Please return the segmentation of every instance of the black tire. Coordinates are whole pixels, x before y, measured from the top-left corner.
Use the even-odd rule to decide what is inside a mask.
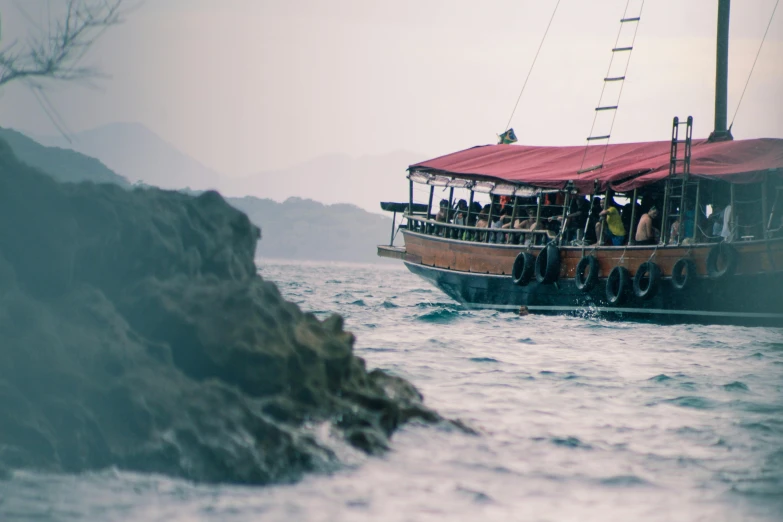
[[[558,247],[551,245],[547,245],[537,256],[535,264],[535,273],[536,281],[540,284],[551,284],[556,282],[559,276],[560,268],[560,255]]]
[[[707,268],[707,272],[710,278],[717,280],[732,276],[736,270],[738,262],[738,254],[734,247],[727,243],[721,242],[714,247],[709,253],[706,262]],[[717,263],[723,258],[723,266],[719,268]]]
[[[682,258],[677,261],[673,267],[671,277],[672,285],[675,290],[682,291],[689,289],[696,277],[696,268],[695,263],[690,259],[686,258]]]
[[[611,271],[606,281],[606,296],[610,305],[619,305],[624,303],[629,293],[631,283],[630,272],[625,268],[620,266],[616,266]]]
[[[536,259],[531,253],[525,252],[520,252],[515,259],[512,270],[512,279],[515,285],[526,286],[531,281],[534,274],[535,264]]]
[[[661,271],[658,265],[651,261],[648,261],[641,264],[637,270],[633,280],[633,287],[634,295],[643,299],[650,299],[656,295],[660,285]],[[646,279],[647,284],[643,285]]]
[[[576,267],[575,276],[574,276],[576,288],[581,291],[586,293],[591,291],[597,283],[599,274],[598,275],[599,267],[597,257],[588,255],[582,257]],[[585,269],[587,269],[587,273],[585,275]]]

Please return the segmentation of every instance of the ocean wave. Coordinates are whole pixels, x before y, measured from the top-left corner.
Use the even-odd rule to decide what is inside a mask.
[[[576,437],[570,436],[568,437],[554,437],[550,439],[551,443],[557,446],[572,448],[588,449],[592,449],[591,445],[585,443]]]
[[[460,317],[460,312],[449,308],[440,308],[415,317],[417,320],[430,323],[448,323],[452,322]]]
[[[683,396],[674,398],[662,400],[660,403],[670,404],[685,408],[704,410],[714,409],[718,404],[717,402],[701,396]]]
[[[750,390],[747,384],[740,381],[733,381],[733,382],[723,385],[722,388],[727,391],[736,391],[747,392]]]
[[[650,486],[649,482],[635,475],[618,475],[600,479],[599,483],[604,486],[623,487],[646,486]]]

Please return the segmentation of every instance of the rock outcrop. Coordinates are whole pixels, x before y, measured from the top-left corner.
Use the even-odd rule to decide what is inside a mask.
[[[7,145],[0,141],[0,470],[20,468],[72,472],[114,466],[129,470],[158,472],[200,481],[225,481],[258,484],[294,480],[304,472],[336,464],[336,454],[314,434],[313,427],[326,425],[334,436],[367,453],[383,452],[394,429],[411,418],[437,422],[438,416],[423,406],[418,392],[409,383],[378,371],[366,372],[364,361],[352,353],[353,338],[337,315],[321,321],[283,299],[275,286],[257,275],[253,260],[258,230],[214,191],[195,197],[154,189],[128,191],[112,185],[60,184],[16,160]]]

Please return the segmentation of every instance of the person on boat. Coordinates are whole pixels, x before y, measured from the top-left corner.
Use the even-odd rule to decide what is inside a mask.
[[[680,220],[676,220],[672,223],[670,231],[670,241],[673,243],[685,243],[688,239],[693,237],[694,221],[694,211],[690,209],[685,212],[682,222],[684,234],[680,235]]]
[[[457,204],[455,209],[455,213],[454,224],[463,226],[467,224],[467,217],[468,207],[467,203],[465,199],[460,199]]]
[[[449,201],[446,199],[442,199],[439,204],[439,210],[435,218],[436,222],[442,222],[446,223],[449,222]]]
[[[599,227],[600,213],[602,209],[601,206],[601,200],[597,197],[593,197],[588,217],[588,222],[585,228],[586,232],[584,237],[586,243],[591,244],[597,243],[597,236]]]
[[[626,232],[619,211],[616,206],[609,204],[606,209],[600,212],[599,216],[605,218],[605,225],[603,229],[605,239],[615,246],[619,246],[624,243]],[[600,227],[600,222],[595,226]]]
[[[442,199],[439,204],[439,210],[435,217],[436,222],[449,223],[449,203],[447,199]],[[436,226],[434,230],[435,235],[443,236],[445,231],[444,227]]]
[[[584,229],[588,216],[589,203],[586,197],[582,196],[577,198],[572,199],[569,204],[568,213],[565,217],[563,227],[565,241],[570,241],[580,239],[581,234]],[[560,215],[553,218],[558,221],[563,221],[563,216]]]
[[[490,215],[492,206],[488,204],[483,207],[478,216],[475,226],[478,228],[489,228],[490,224]],[[486,233],[477,233],[475,236],[475,240],[484,242],[486,239]]]
[[[489,216],[491,208],[491,204],[486,204],[481,210],[478,216],[475,226],[479,228],[489,228]]]
[[[502,229],[506,223],[510,223],[510,217],[512,210],[510,206],[506,205],[500,208],[498,218],[492,221],[490,228],[495,229]],[[505,243],[506,235],[498,232],[491,235],[490,241],[494,243]]]
[[[731,205],[727,205],[724,209],[722,214],[723,222],[721,231],[720,236],[725,241],[730,241],[733,239],[732,220],[731,213],[732,215],[732,209]]]
[[[641,205],[630,200],[627,204],[622,207],[621,211],[621,215],[625,229],[630,233],[636,228],[636,224],[640,218],[641,214]],[[632,213],[636,223],[632,223]]]
[[[640,219],[635,236],[635,241],[637,245],[655,245],[659,242],[657,241],[658,231],[654,228],[653,223],[658,215],[658,210],[656,206],[652,206],[647,213],[643,214]]]
[[[719,204],[714,204],[712,212],[708,218],[708,222],[712,224],[712,233],[710,238],[712,242],[717,242],[721,240],[721,234],[723,227],[723,214],[726,207]]]
[[[468,218],[468,226],[477,226],[477,222],[481,213],[483,209],[481,203],[474,201],[471,208],[470,214],[471,214]]]

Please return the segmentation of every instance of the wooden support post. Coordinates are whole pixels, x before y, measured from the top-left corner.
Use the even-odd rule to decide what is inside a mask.
[[[408,229],[411,230],[413,229],[412,219],[413,201],[414,187],[413,185],[414,183],[412,179],[409,182],[409,191],[408,222]]]
[[[590,219],[592,215],[593,203],[594,200],[597,195],[598,191],[597,185],[595,185],[593,193],[589,197],[587,212],[587,216],[585,220],[585,227],[583,233],[582,244],[582,248],[581,255],[584,257],[587,238],[587,233],[589,229],[590,225]]]
[[[454,216],[453,209],[452,211],[453,203],[454,187],[450,187],[448,202],[447,219],[446,218],[447,223],[451,222]],[[452,230],[448,226],[444,226],[444,237],[452,237]]]
[[[432,214],[431,214],[434,192],[435,187],[431,184],[430,189],[427,213],[427,219],[430,220],[432,219]],[[424,226],[427,233],[431,233],[433,227],[428,223]]]
[[[394,211],[393,214],[393,220],[391,229],[391,233],[389,246],[393,246],[394,235],[396,220],[396,211]]]
[[[606,221],[606,216],[603,216],[599,221],[600,224],[598,233],[597,242],[598,245],[601,246],[603,245],[603,234]],[[609,197],[610,189],[605,190],[605,198],[602,206],[602,210],[607,210],[608,206]]]
[[[470,192],[468,207],[468,211],[465,220],[465,225],[469,225],[472,212],[475,193],[471,187]],[[465,239],[472,238],[474,232],[468,231],[464,231]]]
[[[562,246],[566,230],[566,223],[567,219],[568,211],[571,195],[570,191],[565,191],[564,204],[561,221],[558,240],[558,245]]]
[[[769,236],[768,223],[770,218],[768,200],[768,183],[769,179],[768,176],[765,176],[761,184],[761,197],[762,219],[762,237],[767,240]]]
[[[729,236],[727,239],[728,243],[734,240],[737,232],[738,218],[738,214],[736,206],[736,188],[734,184],[731,184],[730,187],[730,209],[731,207],[729,225],[730,227],[729,232]]]
[[[635,223],[636,215],[637,197],[637,193],[638,189],[636,187],[633,192],[631,203],[631,215],[630,224],[628,234],[628,245],[635,245]]]
[[[493,199],[493,195],[491,193],[489,194],[490,200],[490,206],[488,216],[487,229],[488,231],[486,235],[485,242],[489,243],[490,239],[490,235],[489,230],[491,229],[492,219],[492,212],[495,206]]]
[[[514,196],[514,200],[512,210],[512,215],[509,228],[509,232],[507,238],[507,244],[510,244],[512,239],[513,234],[510,232],[514,230],[514,224],[516,219],[518,207],[518,197]]]
[[[538,193],[537,203],[536,218],[533,227],[533,231],[537,230],[541,214],[542,201],[544,197],[544,193]],[[534,243],[538,236],[535,234],[532,235]]]
[[[695,244],[699,242],[699,219],[701,212],[701,180],[697,178],[696,183],[696,194],[694,208],[693,213],[694,211],[692,238]]]
[[[665,245],[668,241],[669,231],[668,232],[670,208],[670,197],[671,185],[673,178],[666,179],[664,193],[664,201],[662,211],[660,238],[660,243]]]

